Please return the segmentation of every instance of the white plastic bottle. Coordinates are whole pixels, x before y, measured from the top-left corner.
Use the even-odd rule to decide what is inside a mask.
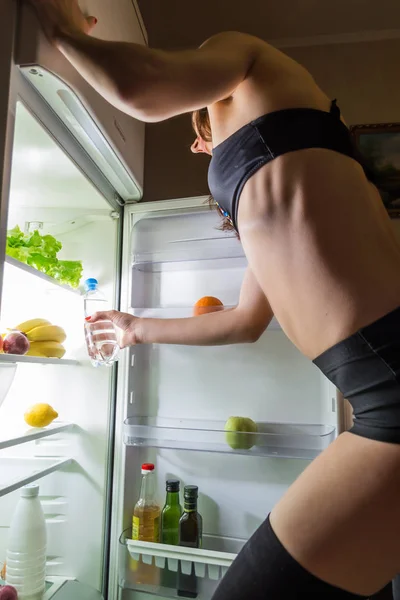
[[[93,323],[85,322],[85,336],[88,352],[93,366],[111,366],[118,358],[118,354],[120,349],[117,340],[116,331],[113,324],[110,320],[106,320]],[[102,293],[98,288],[98,283],[96,279],[90,278],[85,281],[86,294],[84,296],[84,310],[85,318],[91,316],[96,312],[109,311],[111,307]]]
[[[45,587],[46,551],[47,536],[45,519],[39,498],[39,485],[33,484],[21,488],[20,498],[15,510],[10,527],[8,545],[6,556],[6,583],[14,587],[17,591],[19,600],[41,600]]]

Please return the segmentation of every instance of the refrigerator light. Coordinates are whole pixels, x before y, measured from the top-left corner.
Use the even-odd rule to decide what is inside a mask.
[[[70,131],[99,168],[120,196],[125,200],[134,200],[140,198],[141,194],[134,180],[129,173],[105,136],[81,101],[69,86],[54,74],[41,67],[22,67],[21,71],[30,83],[50,106]],[[121,132],[114,122],[115,127]]]

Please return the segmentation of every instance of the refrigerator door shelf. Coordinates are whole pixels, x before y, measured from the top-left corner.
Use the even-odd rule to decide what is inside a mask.
[[[216,580],[221,579],[221,570],[224,571],[229,567],[237,555],[225,552],[219,552],[202,549],[185,548],[176,546],[128,540],[127,545],[131,558],[137,561],[141,559],[146,564],[152,564],[154,559],[155,565],[159,568],[177,572],[179,561],[181,561],[181,569],[184,574],[190,574],[191,570],[191,565],[194,564],[196,577],[205,577],[207,568],[209,578]]]
[[[234,538],[204,535],[201,549],[145,542],[128,539],[129,530],[125,530],[120,539],[120,586],[139,591],[148,591],[164,597],[176,597],[177,582],[178,573],[191,574],[193,569],[197,579],[198,599],[210,598],[218,583],[222,578],[245,543],[245,540]],[[143,582],[138,582],[142,562],[147,566],[147,573],[151,565],[151,579],[147,581],[148,586]]]
[[[124,443],[131,446],[176,449],[209,452],[240,454],[248,456],[259,456],[287,458],[313,459],[335,439],[335,427],[327,425],[257,422],[258,432],[228,432],[224,431],[225,422],[184,419],[172,419],[157,417],[133,417],[126,420],[124,426]]]

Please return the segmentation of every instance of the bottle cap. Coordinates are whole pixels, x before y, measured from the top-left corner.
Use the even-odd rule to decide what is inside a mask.
[[[94,278],[88,278],[84,283],[85,288],[87,291],[96,289],[96,288],[98,285],[98,281]]]
[[[144,463],[141,468],[142,474],[148,473],[154,471],[154,464],[150,463]]]
[[[178,480],[170,479],[166,481],[166,491],[169,492],[179,492],[180,490],[180,481]]]
[[[184,487],[184,498],[190,500],[188,499],[193,499],[193,500],[197,499],[198,495],[198,486],[190,485],[188,485]]]
[[[28,498],[37,497],[39,494],[39,485],[35,484],[30,484],[32,485],[28,485],[21,488],[20,496],[26,498],[30,497]]]

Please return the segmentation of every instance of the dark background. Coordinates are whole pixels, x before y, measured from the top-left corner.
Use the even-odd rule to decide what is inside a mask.
[[[138,0],[149,38],[150,46],[166,49],[196,47],[211,35],[224,30],[238,30],[256,35],[281,48],[307,67],[328,94],[337,98],[348,124],[394,121],[400,120],[400,84],[398,80],[398,68],[400,52],[400,3],[394,0],[338,0],[334,2],[326,0],[204,0],[200,3],[192,0]],[[189,114],[165,122],[146,125],[145,191],[143,200],[148,201],[195,196],[207,194],[207,156],[192,156],[188,148],[193,140]]]

